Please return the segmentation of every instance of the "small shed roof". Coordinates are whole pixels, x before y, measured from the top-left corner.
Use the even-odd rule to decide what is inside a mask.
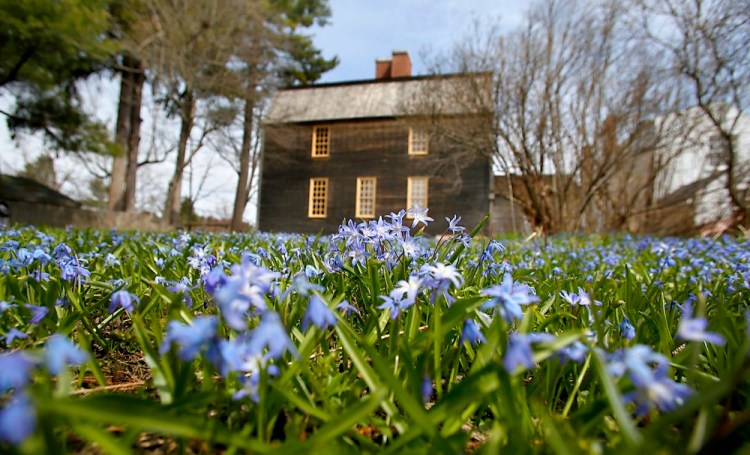
[[[416,105],[423,105],[428,101],[430,111],[438,110],[442,115],[457,115],[470,113],[465,104],[447,101],[465,87],[466,76],[456,75],[428,76],[395,79],[363,81],[317,85],[282,89],[274,94],[265,119],[265,124],[314,122],[374,118],[391,118],[417,114]]]
[[[2,175],[0,178],[0,199],[8,201],[12,201],[77,208],[81,206],[80,203],[55,190],[33,180],[20,176]]]

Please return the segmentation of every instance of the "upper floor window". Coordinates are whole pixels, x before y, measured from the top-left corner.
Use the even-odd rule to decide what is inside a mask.
[[[428,207],[428,177],[408,177],[407,186],[407,208],[411,209],[417,206],[421,209],[424,209]]]
[[[356,205],[356,217],[361,218],[375,218],[375,205],[376,197],[377,179],[374,177],[359,177],[357,180]]]
[[[309,199],[308,216],[311,218],[325,218],[327,215],[327,204],[328,182],[328,178],[310,178],[309,195]]]
[[[324,126],[318,126],[313,128],[312,147],[312,157],[316,158],[321,157],[328,157],[330,154],[330,142],[331,138],[330,127]]]
[[[429,144],[429,134],[425,131],[417,129],[411,128],[409,130],[409,134],[408,153],[411,155],[424,155],[428,154]]]

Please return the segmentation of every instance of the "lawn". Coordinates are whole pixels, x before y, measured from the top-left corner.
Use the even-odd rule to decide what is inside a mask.
[[[4,348],[0,356],[0,450],[7,453],[361,453],[459,453],[464,452],[507,453],[714,453],[738,450],[750,439],[748,304],[750,300],[750,242],[746,237],[660,238],[619,235],[486,239],[461,226],[460,218],[432,221],[423,213],[400,212],[370,222],[344,222],[336,235],[159,233],[13,228],[0,232],[0,334]],[[420,235],[425,222],[447,227],[439,240]]]

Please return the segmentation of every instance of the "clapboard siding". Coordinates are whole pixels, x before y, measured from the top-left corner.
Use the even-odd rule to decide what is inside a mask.
[[[334,233],[344,219],[355,219],[357,177],[377,177],[376,214],[385,215],[406,208],[408,176],[429,176],[429,213],[436,221],[427,231],[433,234],[440,234],[447,225],[443,217],[460,214],[466,227],[473,227],[488,211],[490,165],[487,159],[477,158],[459,165],[458,175],[452,170],[457,166],[442,166],[457,150],[436,140],[430,142],[430,153],[425,156],[408,155],[409,123],[400,119],[378,119],[328,123],[288,124],[266,125],[259,214],[260,230],[311,233]],[[329,178],[327,217],[322,219],[308,218],[309,180],[314,177]],[[331,156],[324,158],[311,158],[312,127],[326,125],[331,128]],[[453,185],[458,178],[461,186]]]

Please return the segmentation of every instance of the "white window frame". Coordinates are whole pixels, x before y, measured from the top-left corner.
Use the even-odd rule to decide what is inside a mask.
[[[362,219],[369,218],[375,218],[376,208],[377,184],[377,177],[357,177],[356,198],[356,205],[355,216]],[[371,211],[366,213],[363,209],[363,203],[366,196],[370,202]],[[363,184],[372,182],[370,194],[363,194]]]
[[[418,181],[424,181],[424,206],[420,205],[419,208],[422,209],[428,208],[429,192],[429,177],[419,176],[412,177],[407,177],[407,202],[406,206],[408,210],[414,207],[414,203],[412,191],[414,186],[414,183]]]
[[[417,129],[411,127],[409,128],[408,149],[408,155],[427,155],[429,152],[429,135],[426,131]],[[424,144],[424,149],[415,149],[415,145],[419,144]]]
[[[308,215],[309,218],[327,218],[327,204],[329,184],[329,178],[311,178],[309,186]],[[315,202],[321,202],[322,199],[322,211],[316,210],[319,206]],[[320,190],[321,187],[322,189],[323,196],[316,195],[316,190]]]
[[[330,156],[331,146],[331,130],[330,126],[317,125],[312,128],[312,141],[311,156],[314,158],[326,158]],[[325,135],[321,134],[325,130]]]

